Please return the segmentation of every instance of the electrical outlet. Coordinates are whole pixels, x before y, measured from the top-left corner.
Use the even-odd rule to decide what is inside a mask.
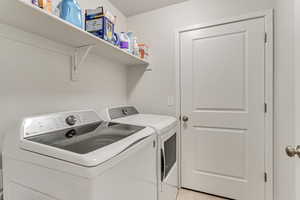
[[[170,107],[174,106],[174,97],[172,96],[168,96],[168,106]]]

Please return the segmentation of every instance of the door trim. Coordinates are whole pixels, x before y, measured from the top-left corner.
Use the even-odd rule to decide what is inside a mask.
[[[265,102],[267,105],[267,111],[265,115],[265,170],[267,174],[267,181],[265,185],[265,200],[274,200],[274,176],[277,174],[274,174],[274,149],[274,104],[274,33],[273,31],[274,27],[273,23],[274,19],[274,13],[273,9],[264,11],[252,13],[246,15],[235,17],[228,18],[201,24],[194,25],[178,29],[175,32],[175,59],[176,101],[176,115],[179,120],[181,113],[181,77],[180,68],[181,70],[180,61],[180,34],[189,31],[233,23],[243,21],[259,18],[264,18],[265,22],[265,29],[267,36],[267,40],[265,46]],[[181,139],[179,143],[178,153],[179,157],[178,161],[179,179],[179,185],[181,188]],[[182,132],[180,127],[180,138]],[[262,179],[264,176],[262,173]]]

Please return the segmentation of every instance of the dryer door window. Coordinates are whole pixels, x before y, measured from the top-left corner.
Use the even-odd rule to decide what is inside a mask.
[[[164,141],[164,145],[165,163],[165,176],[164,176],[165,178],[169,176],[168,175],[173,167],[176,163],[177,157],[177,136],[176,132],[173,136]]]

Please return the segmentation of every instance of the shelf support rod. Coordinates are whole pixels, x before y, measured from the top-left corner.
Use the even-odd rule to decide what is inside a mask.
[[[92,48],[96,46],[94,45],[86,45],[88,46],[84,46],[76,48],[74,53],[72,57],[71,75],[71,80],[74,81],[78,81],[79,79],[79,71],[81,66],[85,60]]]

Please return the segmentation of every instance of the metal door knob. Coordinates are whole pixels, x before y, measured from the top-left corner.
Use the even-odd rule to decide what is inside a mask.
[[[286,152],[289,157],[295,157],[297,155],[300,159],[300,145],[295,148],[291,146],[286,147]]]
[[[189,119],[189,117],[185,116],[183,116],[182,119],[183,122],[187,122]]]

